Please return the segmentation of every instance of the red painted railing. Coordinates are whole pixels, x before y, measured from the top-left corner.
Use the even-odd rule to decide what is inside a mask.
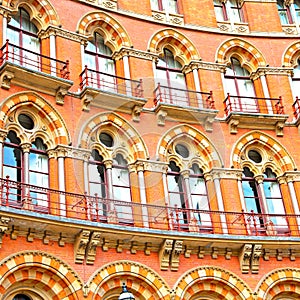
[[[37,212],[42,216],[50,215],[75,219],[86,220],[97,223],[106,223],[132,227],[155,229],[166,231],[173,230],[187,232],[191,232],[213,234],[244,235],[253,236],[280,236],[299,236],[300,215],[270,214],[265,214],[250,212],[227,212],[176,208],[178,207],[163,206],[137,203],[129,201],[106,199],[96,196],[90,196],[83,194],[68,193],[12,181],[7,178],[5,179],[0,179],[1,189],[1,204],[0,209],[4,207],[10,207],[10,213],[18,213],[18,211],[26,211]]]
[[[300,100],[297,96],[296,99],[294,103],[293,102],[293,106],[294,116],[297,121],[300,117]]]
[[[156,106],[160,103],[174,104],[175,105],[185,107],[189,107],[207,109],[215,109],[214,101],[213,98],[212,91],[208,92],[199,92],[191,90],[177,88],[165,86],[159,83],[154,91],[154,105]]]
[[[80,86],[81,90],[86,87],[90,87],[102,90],[103,91],[112,92],[124,95],[136,97],[143,98],[143,93],[142,80],[132,80],[106,73],[90,69],[86,65],[85,68],[80,75]]]
[[[228,115],[232,112],[239,112],[259,114],[279,115],[284,114],[284,108],[282,104],[282,97],[276,98],[267,98],[253,97],[239,96],[235,96],[228,94],[225,100],[223,101],[225,109],[225,114]]]
[[[49,74],[53,76],[58,77],[65,79],[69,79],[70,72],[69,71],[69,61],[63,61],[55,59],[49,57],[33,51],[12,44],[7,40],[5,44],[0,50],[0,66],[6,62],[10,62],[29,69]]]

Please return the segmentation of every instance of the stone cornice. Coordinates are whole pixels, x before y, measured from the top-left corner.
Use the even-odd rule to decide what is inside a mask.
[[[233,169],[217,168],[213,168],[210,172],[206,173],[205,174],[205,178],[206,180],[223,179],[228,179],[241,180],[242,174],[242,170],[240,169]]]
[[[286,178],[286,182],[299,182],[300,180],[300,171],[289,171],[285,172],[282,176],[284,176]]]
[[[184,67],[183,70],[184,73],[188,73],[195,69],[201,69],[215,71],[221,72],[225,72],[226,68],[226,65],[217,63],[206,62],[202,61],[191,61],[190,64]]]
[[[293,68],[287,67],[259,67],[255,73],[254,71],[251,75],[251,79],[254,80],[259,78],[260,76],[265,75],[281,75],[288,76],[292,75],[293,71]]]
[[[125,56],[134,57],[146,60],[152,60],[150,61],[157,60],[159,55],[145,51],[135,49],[131,48],[124,48],[126,47],[122,48],[118,52],[114,54],[113,58],[115,59],[119,59]]]
[[[51,26],[50,26],[45,30],[41,30],[40,34],[39,32],[39,37],[42,39],[47,38],[52,35],[59,36],[63,38],[71,40],[77,42],[82,43],[86,43],[87,39],[87,37],[83,35],[76,33],[72,32],[68,30],[57,27]]]

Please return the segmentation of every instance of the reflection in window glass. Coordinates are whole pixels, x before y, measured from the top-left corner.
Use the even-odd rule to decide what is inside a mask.
[[[121,154],[117,154],[114,160],[113,159],[112,178],[113,194],[114,200],[119,200],[129,202],[131,202],[130,179],[129,176],[129,171],[127,166],[127,162]],[[126,222],[132,222],[132,209],[130,205],[120,204],[116,203],[115,205],[117,212],[119,220],[122,219]]]
[[[194,216],[200,225],[204,226],[211,226],[211,220],[209,212],[210,209],[208,199],[206,185],[202,170],[201,170],[197,164],[193,164],[191,169],[190,170],[190,175],[189,182],[193,209],[208,211],[206,212],[194,212]]]

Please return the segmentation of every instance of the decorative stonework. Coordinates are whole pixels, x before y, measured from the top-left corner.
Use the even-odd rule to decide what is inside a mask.
[[[170,300],[170,296],[171,290],[161,277],[161,276],[148,267],[139,263],[127,260],[125,261],[116,261],[103,266],[102,268],[96,271],[96,272],[86,284],[86,290],[89,291],[89,295],[103,295],[116,288],[120,288],[120,281],[115,279],[118,278],[126,280],[128,288],[135,294],[141,293],[140,299],[152,299]],[[144,278],[144,280],[140,282],[140,278]]]
[[[160,269],[163,270],[168,270],[170,265],[170,255],[172,254],[173,246],[173,240],[167,238],[161,246],[159,253]]]
[[[226,299],[245,300],[253,299],[251,290],[244,281],[229,271],[213,266],[200,266],[186,273],[178,280],[175,290],[174,300],[187,299],[191,299],[198,298],[201,292],[211,292],[210,285],[205,283],[211,282],[212,277],[218,288],[213,291],[221,296],[219,297],[223,299],[226,294]]]
[[[252,254],[252,244],[245,244],[242,248],[240,254],[239,253],[240,268],[242,273],[249,273],[250,267],[250,261]]]
[[[175,240],[177,241],[174,241],[173,249],[171,254],[170,267],[171,271],[178,271],[180,261],[179,260],[180,255],[183,249],[183,241]]]
[[[16,253],[1,261],[0,268],[0,273],[3,275],[0,279],[0,297],[2,298],[5,291],[16,283],[19,282],[24,282],[28,280],[40,282],[46,294],[50,291],[55,295],[56,291],[60,290],[63,292],[59,295],[65,299],[70,295],[75,295],[81,289],[83,285],[77,274],[73,271],[71,267],[53,255],[40,251],[23,251],[19,253]],[[55,285],[52,284],[54,279],[56,283]]]
[[[91,265],[94,264],[96,257],[96,252],[97,248],[100,244],[101,240],[101,233],[99,232],[93,232],[90,237],[90,240],[86,250],[86,263],[87,265]]]
[[[80,234],[76,237],[76,240],[74,245],[74,249],[75,263],[77,263],[82,264],[85,258],[86,249],[89,242],[90,235],[90,231],[86,230],[82,230]]]
[[[249,273],[250,271],[254,274],[258,273],[259,271],[259,262],[262,252],[262,245],[258,244],[245,244],[242,248],[239,255],[240,266],[242,273]]]
[[[6,89],[6,90],[10,89],[11,82],[14,77],[14,74],[11,72],[7,71],[3,71],[1,75],[0,76],[0,82],[1,88]]]

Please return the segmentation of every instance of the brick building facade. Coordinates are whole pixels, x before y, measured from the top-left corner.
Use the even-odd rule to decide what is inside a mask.
[[[190,0],[1,0],[0,5],[0,171],[1,190],[0,221],[0,298],[5,300],[118,299],[124,283],[137,300],[197,300],[235,299],[276,300],[300,299],[300,176],[299,135],[300,113],[300,1],[265,0]]]

